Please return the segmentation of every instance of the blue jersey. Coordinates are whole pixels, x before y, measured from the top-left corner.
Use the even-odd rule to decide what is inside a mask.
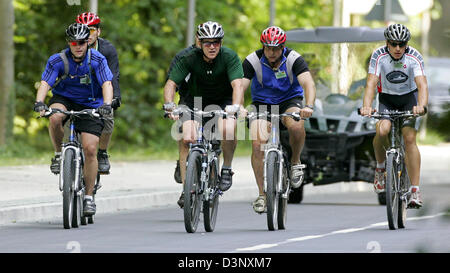
[[[278,70],[273,70],[270,66],[267,59],[264,55],[262,49],[256,51],[248,56],[243,62],[244,78],[252,80],[251,89],[252,101],[268,104],[276,105],[295,97],[303,97],[303,89],[297,79],[298,75],[309,70],[303,58],[296,52],[288,48],[285,48],[282,55],[281,64]]]
[[[88,53],[82,62],[76,63],[71,56],[70,49],[66,49],[65,51],[69,64],[69,72],[67,77],[54,86],[56,79],[64,75],[64,63],[59,54],[52,55],[48,60],[45,70],[42,75],[41,80],[46,82],[53,87],[52,93],[65,97],[78,104],[91,108],[97,108],[103,104],[102,86],[104,82],[112,80],[113,76],[108,66],[106,58],[100,53],[94,49],[91,49],[91,61],[90,59],[91,72],[89,71],[88,58],[87,59]]]

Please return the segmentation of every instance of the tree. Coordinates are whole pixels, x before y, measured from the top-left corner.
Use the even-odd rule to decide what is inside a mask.
[[[11,104],[11,98],[14,94],[13,90],[14,76],[14,52],[13,35],[14,15],[14,11],[12,3],[12,0],[7,1],[0,1],[0,37],[2,37],[2,41],[0,44],[0,146],[5,145],[7,138],[10,134],[12,129],[12,123],[14,114],[12,105]]]

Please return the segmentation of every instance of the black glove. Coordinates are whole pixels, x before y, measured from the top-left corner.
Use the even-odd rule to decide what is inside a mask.
[[[112,110],[111,104],[105,104],[101,105],[101,106],[97,108],[97,112],[102,116],[107,116],[111,114]]]
[[[121,99],[120,97],[116,97],[114,98],[113,99],[111,105],[111,106],[114,110],[118,110],[116,109],[119,108],[121,104]]]
[[[40,112],[44,110],[48,110],[49,109],[47,105],[44,103],[40,101],[36,101],[34,105],[34,108],[33,108],[35,112]]]

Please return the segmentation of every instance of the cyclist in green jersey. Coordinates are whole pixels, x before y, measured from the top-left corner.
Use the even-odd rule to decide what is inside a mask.
[[[198,26],[196,35],[200,42],[200,48],[191,50],[174,64],[164,88],[164,110],[169,111],[175,109],[174,97],[176,89],[186,78],[189,74],[194,80],[181,104],[192,108],[212,110],[214,106],[219,107],[229,113],[236,113],[243,108],[244,92],[242,85],[243,70],[241,62],[237,54],[232,50],[221,45],[224,35],[223,27],[217,22],[208,21]],[[225,191],[232,186],[232,161],[237,142],[235,137],[236,125],[236,120],[231,118],[224,119],[219,118],[218,123],[219,131],[223,140],[222,145],[224,161],[221,172],[220,190]],[[184,115],[182,120],[183,140],[180,150],[180,161],[182,182],[185,182],[186,160],[189,150],[189,143],[194,143],[196,139],[196,127],[198,123],[191,117]],[[183,208],[183,192],[178,203]],[[175,120],[179,118],[169,114],[170,119]]]

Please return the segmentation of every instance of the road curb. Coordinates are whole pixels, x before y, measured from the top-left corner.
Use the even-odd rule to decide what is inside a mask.
[[[168,206],[175,206],[180,194],[179,190],[163,191],[138,194],[119,195],[102,197],[100,192],[96,199],[97,209],[97,215],[116,213],[120,211],[158,208]],[[28,222],[43,221],[62,217],[62,197],[60,202],[50,202],[0,208],[0,225],[8,225],[20,222]],[[325,186],[319,186],[305,185],[305,194],[312,195],[318,194],[350,192],[361,191],[367,191],[367,183],[361,182],[344,182]],[[221,197],[221,202],[246,201],[250,204],[257,195],[257,190],[256,186],[233,187]]]

